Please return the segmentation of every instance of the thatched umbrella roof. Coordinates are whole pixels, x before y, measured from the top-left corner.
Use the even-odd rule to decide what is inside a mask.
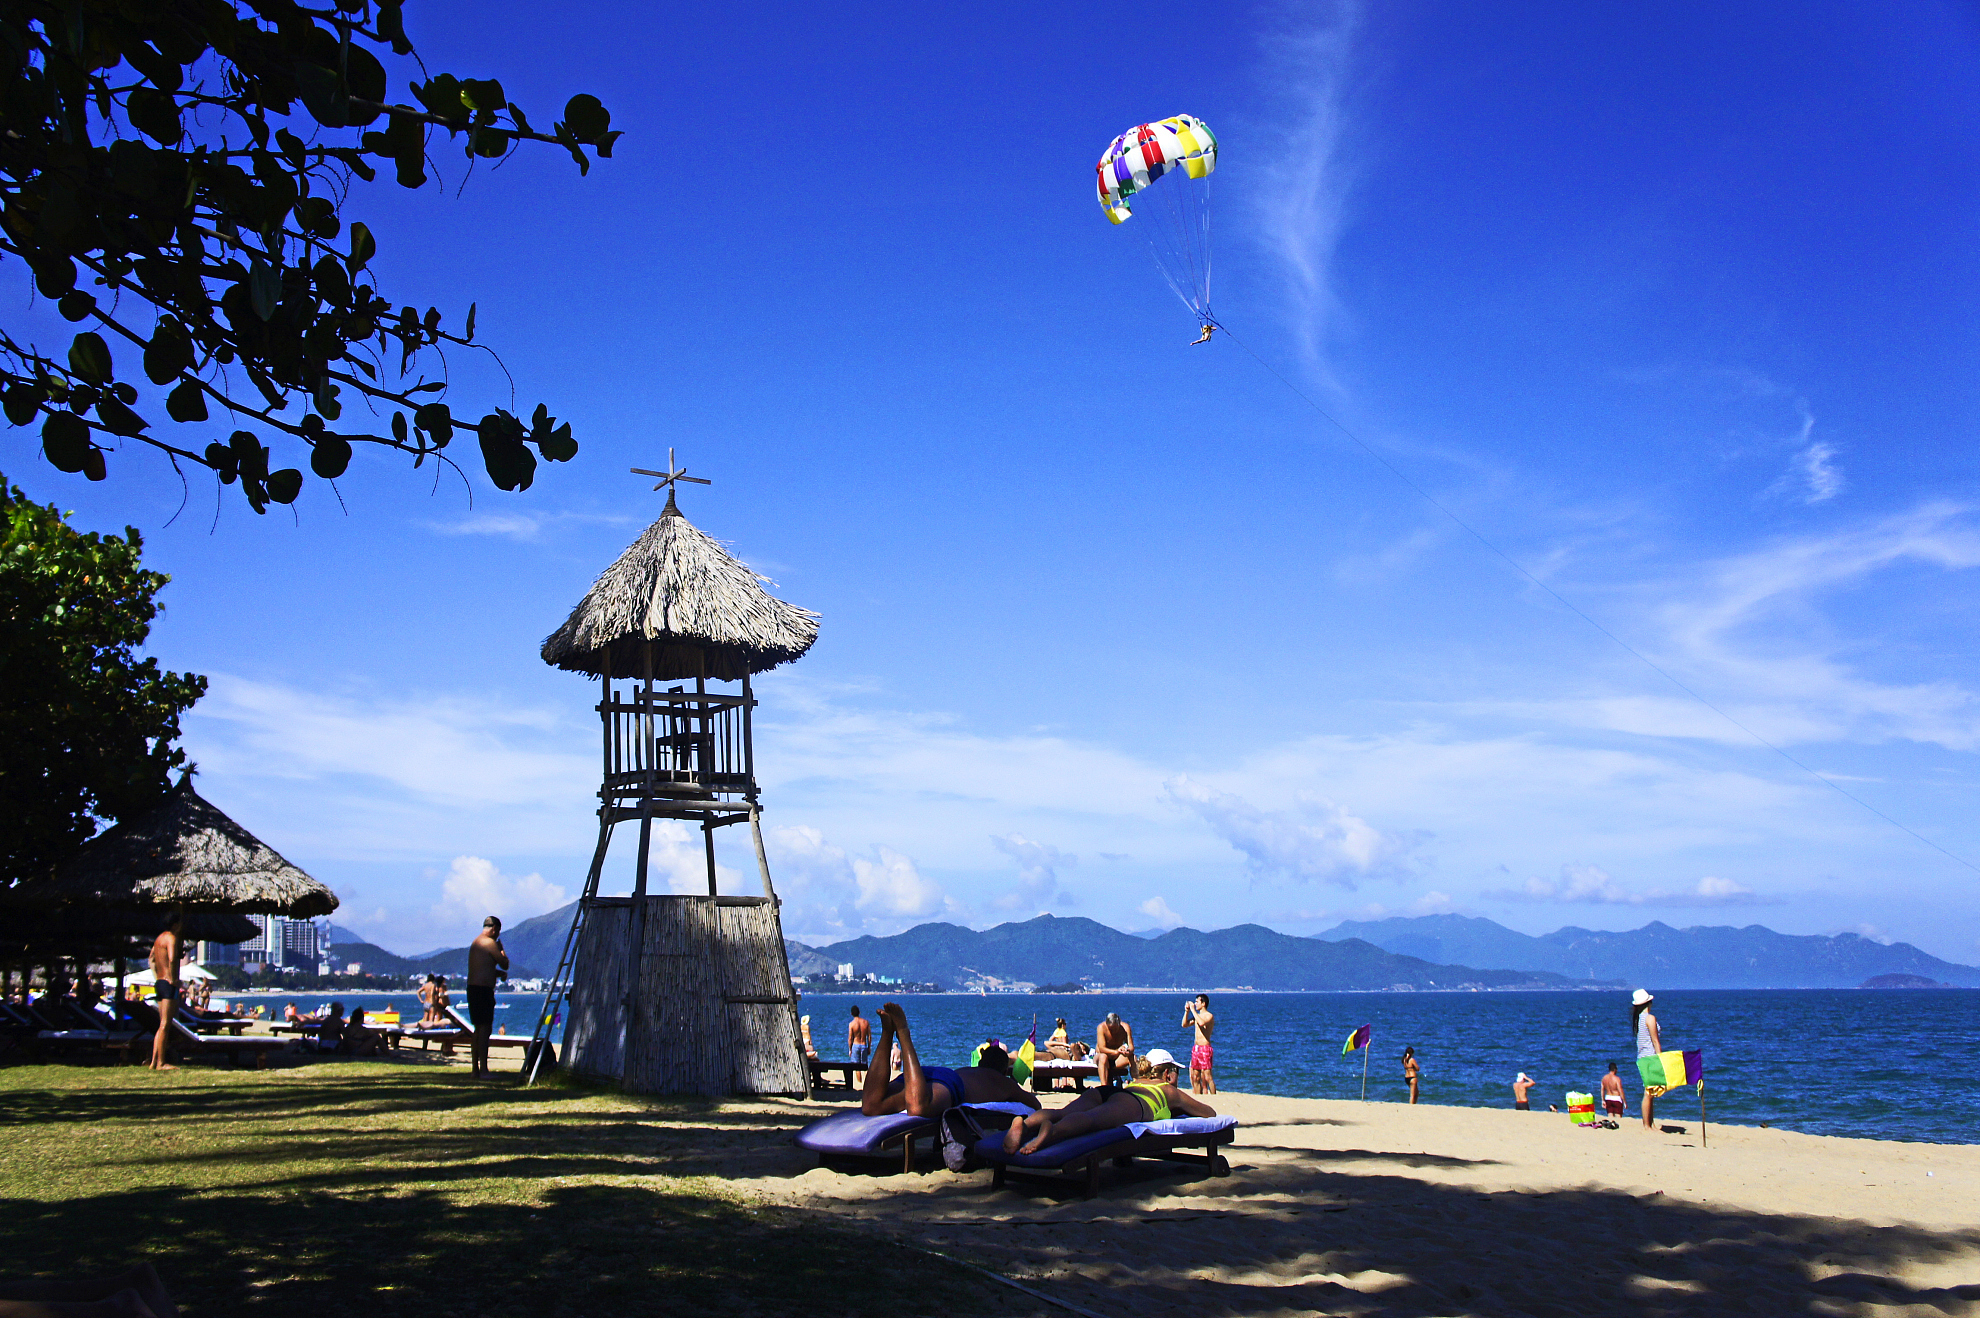
[[[168,907],[120,907],[70,906],[44,910],[10,910],[0,928],[0,956],[17,957],[38,955],[88,955],[98,959],[119,955],[142,955],[153,939],[165,928],[173,909]],[[196,910],[186,913],[182,934],[185,939],[237,945],[259,936],[261,929],[242,913],[213,910]]]
[[[622,678],[643,677],[643,643],[655,641],[653,678],[671,680],[701,676],[730,682],[799,658],[816,639],[820,615],[769,596],[760,578],[682,516],[671,494],[661,516],[597,580],[563,625],[543,643],[543,661],[565,670]]]
[[[327,887],[304,873],[196,793],[187,774],[156,808],[133,820],[117,824],[84,845],[49,880],[18,884],[6,894],[9,905],[43,909],[60,906],[167,907],[311,917],[327,915],[336,909],[339,901]]]

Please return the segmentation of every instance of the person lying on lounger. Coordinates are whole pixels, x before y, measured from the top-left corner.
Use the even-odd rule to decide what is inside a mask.
[[[1032,1153],[1045,1146],[1082,1135],[1135,1123],[1165,1120],[1173,1116],[1216,1117],[1216,1110],[1175,1086],[1180,1067],[1170,1052],[1157,1048],[1146,1054],[1151,1078],[1127,1083],[1117,1090],[1088,1091],[1063,1108],[1039,1111],[1014,1123],[1006,1130],[1005,1153]]]
[[[1037,1109],[1040,1101],[1010,1078],[1010,1058],[1001,1048],[985,1048],[977,1066],[954,1068],[921,1065],[901,1006],[889,1002],[880,1008],[881,1038],[878,1054],[884,1056],[898,1044],[903,1074],[890,1083],[885,1072],[877,1066],[867,1071],[862,1096],[862,1115],[873,1116],[905,1112],[924,1117],[936,1117],[951,1106],[963,1103],[1018,1102]]]

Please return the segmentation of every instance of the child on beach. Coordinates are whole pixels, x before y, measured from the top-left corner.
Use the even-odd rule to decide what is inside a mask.
[[[1612,1061],[1608,1066],[1608,1070],[1601,1082],[1601,1093],[1606,1115],[1611,1118],[1619,1117],[1624,1114],[1626,1107],[1626,1099],[1616,1062]]]

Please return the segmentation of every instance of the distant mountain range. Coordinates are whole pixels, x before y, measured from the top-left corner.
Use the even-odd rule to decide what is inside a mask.
[[[1323,943],[1248,924],[1211,932],[1177,929],[1149,938],[1118,931],[1088,919],[1041,916],[979,932],[948,923],[928,923],[891,937],[866,936],[816,949],[789,942],[793,975],[834,970],[840,963],[853,963],[856,973],[938,984],[953,989],[1082,981],[1105,985],[1197,988],[1249,986],[1262,990],[1434,989],[1476,985],[1489,988],[1568,986],[1571,977],[1557,973],[1436,965],[1415,956],[1396,954],[1359,940]]]
[[[1620,934],[1569,927],[1536,938],[1484,918],[1444,915],[1345,923],[1316,936],[1299,937],[1248,924],[1211,932],[1178,929],[1158,934],[1121,932],[1089,919],[1046,916],[978,931],[947,923],[928,923],[889,937],[868,936],[817,947],[786,941],[792,975],[830,974],[850,962],[856,972],[958,989],[1067,982],[1201,989],[1244,986],[1276,991],[1461,987],[1561,987],[1593,981],[1662,988],[1854,988],[1880,976],[1913,976],[1951,986],[1980,987],[1980,968],[1943,961],[1904,943],[1884,944],[1854,935],[1788,936],[1757,925],[1674,928],[1659,921]],[[513,979],[547,977],[555,970],[574,911],[574,903],[509,927],[504,933]],[[466,974],[465,946],[401,958],[332,924],[335,958],[389,974]]]
[[[467,972],[467,946],[408,956],[396,955],[335,924],[328,925],[333,958],[338,966],[357,961],[366,972],[392,975],[441,974],[452,980],[464,978]],[[503,944],[511,959],[510,979],[547,978],[555,971],[575,908],[575,901],[549,913],[516,923],[503,931]]]
[[[1314,937],[1324,941],[1362,940],[1394,953],[1437,963],[1459,962],[1598,979],[1613,979],[1651,988],[1846,988],[1882,975],[1912,975],[1954,986],[1980,987],[1980,968],[1947,962],[1904,943],[1884,944],[1849,933],[1830,936],[1788,936],[1760,926],[1696,926],[1679,930],[1656,920],[1632,932],[1607,932],[1568,927],[1538,937],[1519,933],[1485,918],[1448,915],[1347,922]]]

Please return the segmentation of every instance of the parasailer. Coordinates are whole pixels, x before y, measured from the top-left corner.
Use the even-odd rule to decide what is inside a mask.
[[[1097,164],[1098,200],[1112,222],[1118,225],[1137,215],[1157,265],[1177,295],[1198,318],[1203,330],[1193,345],[1208,342],[1217,325],[1210,308],[1211,268],[1209,178],[1215,167],[1219,143],[1204,121],[1186,114],[1134,127],[1115,138]],[[1148,194],[1135,209],[1135,199],[1146,190]]]

